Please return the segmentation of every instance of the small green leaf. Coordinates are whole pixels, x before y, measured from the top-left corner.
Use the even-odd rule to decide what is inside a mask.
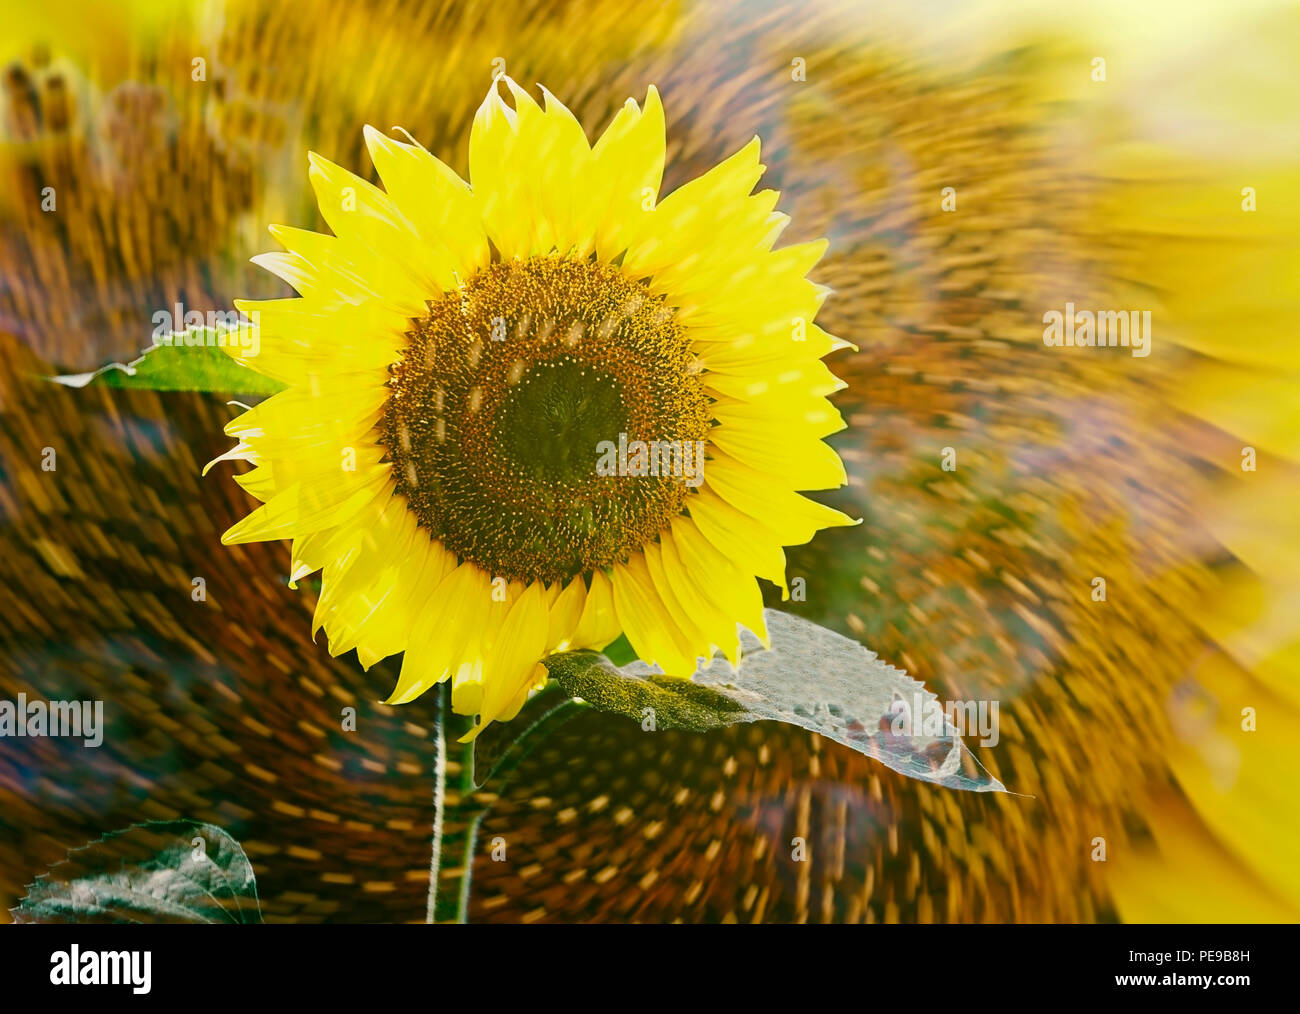
[[[474,789],[481,788],[490,781],[503,782],[547,735],[584,709],[581,704],[552,684],[530,698],[515,718],[508,722],[493,722],[473,741],[469,768],[470,785]]]
[[[601,653],[616,666],[625,665],[637,659],[637,655],[624,632],[615,641],[604,647]]]
[[[108,387],[150,390],[214,392],[229,395],[271,395],[284,388],[285,384],[260,374],[228,355],[223,349],[224,345],[244,347],[250,354],[252,350],[246,342],[241,346],[241,337],[248,332],[202,327],[171,335],[170,339],[145,350],[139,358],[127,363],[113,363],[89,373],[62,375],[48,378],[67,387],[82,388],[92,383]]]
[[[650,732],[665,729],[703,731],[739,723],[774,720],[807,729],[873,758],[909,777],[970,791],[1007,791],[975,759],[950,721],[941,715],[937,735],[922,735],[920,713],[930,710],[936,699],[922,684],[883,662],[858,643],[801,618],[771,610],[764,611],[772,648],[766,650],[747,633],[740,665],[735,670],[719,656],[688,679],[666,676],[641,661],[618,668],[599,652],[579,651],[559,654],[544,660],[550,675],[564,691],[598,709],[631,717]],[[898,731],[899,701],[918,713],[916,730]]]
[[[187,820],[136,824],[69,852],[67,858],[36,879],[12,914],[17,923],[260,923],[262,919],[253,869],[240,844],[218,826]]]

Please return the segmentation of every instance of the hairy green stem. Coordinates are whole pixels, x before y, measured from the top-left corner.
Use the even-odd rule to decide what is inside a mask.
[[[433,793],[434,811],[429,881],[426,909],[426,923],[431,924],[436,921],[438,885],[441,867],[446,781],[446,748],[443,725],[443,715],[447,700],[448,687],[445,683],[439,686],[436,696],[434,730],[435,756],[433,769],[434,783]]]
[[[468,923],[470,893],[472,882],[472,872],[479,826],[487,811],[484,807],[473,814],[466,829],[463,855],[462,870],[458,900],[456,922],[461,923]]]

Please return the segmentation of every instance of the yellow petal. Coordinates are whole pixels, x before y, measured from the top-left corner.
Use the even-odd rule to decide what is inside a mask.
[[[514,97],[517,122],[517,136],[511,170],[520,177],[533,217],[529,249],[518,253],[544,254],[553,250],[565,254],[586,240],[587,229],[578,221],[587,215],[588,195],[575,186],[575,182],[588,177],[592,156],[584,131],[572,114],[560,101],[543,88],[545,109],[539,108],[526,91],[508,77],[502,78]]]
[[[408,703],[429,688],[459,672],[468,663],[470,672],[481,648],[481,632],[491,618],[492,598],[488,574],[472,563],[467,562],[460,565],[444,578],[419,611],[403,661],[398,683],[386,703],[393,704]]]
[[[665,197],[651,213],[629,222],[629,245],[623,266],[636,277],[652,276],[662,291],[689,291],[699,283],[694,275],[700,272],[711,274],[714,281],[756,248],[777,197],[773,192],[747,197],[764,170],[759,161],[759,143],[757,138],[717,166]]]
[[[764,644],[768,644],[761,594],[753,577],[743,573],[701,534],[695,523],[685,516],[679,516],[672,521],[672,534],[685,572],[700,585],[705,581],[721,611],[753,632]],[[727,655],[734,665],[738,660],[738,653],[732,652]]]
[[[704,474],[705,484],[740,512],[761,520],[780,536],[783,545],[799,545],[810,541],[817,532],[825,528],[860,524],[839,511],[792,492],[770,478],[724,453],[719,452],[709,459]]]
[[[665,125],[663,108],[656,87],[649,86],[643,111],[632,99],[627,100],[593,148],[593,166],[587,191],[591,196],[592,229],[595,252],[600,260],[607,262],[625,251],[632,239],[646,226],[643,216],[650,215],[657,203],[665,162]],[[584,241],[577,252],[585,255],[591,247]]]
[[[690,515],[702,533],[724,555],[749,572],[770,581],[781,589],[783,599],[788,599],[789,593],[785,575],[786,559],[780,538],[760,520],[740,511],[722,499],[713,491],[706,487],[688,500]]]
[[[438,257],[437,251],[420,242],[412,225],[389,197],[371,183],[310,151],[310,178],[322,217],[348,250],[348,258],[363,264],[366,279],[390,305],[409,316],[417,316],[425,310],[425,301],[441,292],[440,277],[445,277],[445,259]]]
[[[308,488],[296,484],[278,494],[225,532],[221,542],[227,545],[239,543],[287,538],[307,534],[345,522],[382,494],[389,469],[380,467],[363,473],[355,473],[355,480],[333,484],[317,483]]]
[[[642,549],[647,571],[654,589],[667,611],[675,627],[683,635],[678,640],[687,646],[687,655],[695,660],[691,673],[697,668],[699,660],[707,660],[713,656],[715,648],[721,646],[711,637],[707,623],[703,621],[704,614],[698,608],[698,601],[688,596],[682,597],[677,594],[675,583],[669,579],[665,565],[663,548],[658,543],[647,543]]]
[[[469,148],[470,183],[475,201],[489,238],[505,258],[524,256],[531,252],[533,211],[528,202],[528,192],[521,174],[516,171],[515,154],[518,127],[515,111],[504,104],[496,80],[476,113],[471,130]]]
[[[558,595],[548,602],[550,617],[546,649],[548,653],[568,650],[578,632],[587,597],[586,587],[581,574],[571,580]],[[552,588],[559,590],[559,581]]]
[[[571,650],[604,648],[619,636],[621,629],[615,612],[610,578],[601,570],[595,570],[590,577],[590,587],[587,592],[580,619],[569,646]]]
[[[701,377],[705,387],[712,392],[740,401],[803,404],[812,399],[825,397],[846,387],[843,381],[833,375],[827,366],[819,360],[810,361],[793,365],[779,373],[747,373],[740,375],[732,375],[722,372],[707,372]]]
[[[548,635],[548,615],[541,583],[534,582],[526,589],[512,608],[494,639],[486,666],[487,684],[481,707],[481,727],[496,719],[503,709],[528,685],[538,660],[544,656]]]
[[[736,460],[777,478],[783,486],[798,490],[822,490],[838,488],[847,482],[846,471],[837,453],[829,445],[818,439],[796,432],[780,435],[772,432],[756,433],[743,427],[718,426],[708,434],[711,442]]]
[[[694,673],[696,665],[689,643],[676,626],[655,590],[642,555],[635,552],[626,564],[615,564],[611,575],[616,613],[620,623],[638,657],[645,661],[659,666],[669,675],[688,676]]]
[[[732,614],[711,590],[719,576],[699,572],[693,572],[683,560],[676,538],[670,529],[661,533],[659,546],[664,578],[685,612],[691,616],[707,638],[710,648],[707,654],[710,658],[715,650],[719,650],[734,663],[740,651],[739,616]],[[748,575],[742,575],[740,579],[754,583]]]
[[[489,252],[486,233],[470,187],[451,169],[421,146],[395,141],[368,125],[364,130],[367,148],[389,194],[401,209],[421,240],[443,256],[444,268],[464,280],[488,262]],[[455,279],[440,277],[439,281],[448,289]]]

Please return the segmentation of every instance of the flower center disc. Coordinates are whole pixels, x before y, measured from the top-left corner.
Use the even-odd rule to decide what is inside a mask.
[[[391,391],[379,429],[400,492],[423,527],[461,558],[509,580],[550,582],[613,564],[653,539],[682,510],[690,474],[663,468],[658,475],[601,474],[601,454],[636,441],[699,444],[710,430],[708,400],[691,361],[687,337],[664,302],[611,266],[553,256],[490,264],[459,289],[429,303],[429,314],[414,322],[403,357],[391,368]]]

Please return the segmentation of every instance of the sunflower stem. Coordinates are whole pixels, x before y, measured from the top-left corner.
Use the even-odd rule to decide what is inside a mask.
[[[442,844],[446,786],[446,745],[444,735],[443,716],[447,702],[448,687],[445,682],[439,686],[435,699],[434,737],[435,753],[433,770],[434,780],[433,794],[434,810],[429,881],[426,910],[426,923],[434,924],[436,916],[438,888],[442,855]]]
[[[458,897],[456,922],[461,923],[468,923],[469,904],[472,881],[472,872],[479,826],[487,811],[484,807],[474,813],[470,819],[465,832],[462,868]]]

